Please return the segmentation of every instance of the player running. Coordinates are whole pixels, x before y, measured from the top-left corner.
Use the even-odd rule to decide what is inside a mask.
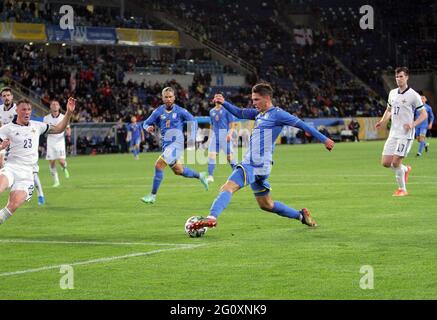
[[[153,133],[156,127],[160,128],[162,141],[162,153],[157,160],[155,164],[155,171],[151,193],[143,197],[141,200],[146,203],[153,204],[156,200],[156,195],[163,178],[163,171],[168,164],[176,175],[181,175],[187,178],[198,178],[206,190],[208,190],[208,182],[205,172],[198,173],[196,171],[184,166],[178,161],[184,151],[184,140],[183,128],[184,122],[188,122],[188,129],[189,141],[195,141],[196,131],[196,125],[194,117],[185,109],[175,104],[174,105],[175,97],[174,91],[171,87],[167,87],[162,90],[162,96],[164,104],[158,107],[143,123],[143,127],[148,133]]]
[[[387,108],[382,118],[376,123],[375,127],[379,128],[386,124],[391,117],[391,122],[392,120],[389,136],[383,148],[381,163],[384,167],[394,170],[398,185],[398,189],[392,195],[396,197],[408,196],[406,185],[408,181],[408,176],[412,170],[411,166],[407,166],[401,163],[410,151],[414,138],[414,128],[427,118],[427,113],[424,107],[419,94],[408,86],[409,70],[405,67],[400,67],[395,69],[395,77],[398,88],[391,90],[388,97]],[[416,111],[421,114],[414,122],[414,115]]]
[[[274,201],[270,194],[270,185],[268,179],[271,170],[275,141],[285,125],[297,127],[309,133],[323,143],[328,150],[332,150],[334,142],[313,128],[306,125],[303,121],[280,108],[272,105],[273,88],[267,83],[258,83],[252,89],[252,100],[255,107],[246,109],[239,108],[224,100],[224,96],[217,94],[214,98],[215,102],[222,104],[225,109],[229,111],[237,118],[255,120],[255,124],[250,137],[250,144],[242,162],[238,164],[224,185],[220,188],[220,193],[213,203],[207,218],[203,218],[189,226],[192,230],[208,227],[215,227],[217,223],[217,218],[228,205],[233,194],[245,186],[250,185],[260,208],[265,211],[272,212],[284,217],[298,220],[311,227],[318,226],[308,210],[304,208],[298,211],[278,201]]]
[[[4,223],[25,201],[31,198],[34,188],[33,170],[38,161],[38,148],[40,135],[45,133],[52,134],[59,134],[65,130],[75,109],[75,99],[70,97],[67,104],[67,110],[64,119],[54,126],[41,122],[30,120],[32,109],[31,103],[25,99],[18,101],[17,106],[17,118],[12,122],[0,128],[0,150],[6,149],[7,155],[7,160],[4,167],[0,171],[0,193],[4,192],[7,188],[11,188],[7,205],[0,212],[0,225]]]
[[[139,160],[140,146],[141,141],[144,141],[144,133],[141,126],[137,121],[136,117],[132,115],[131,119],[131,123],[127,125],[126,129],[127,127],[128,135],[127,140],[130,144],[130,149],[136,160]]]
[[[65,136],[71,136],[71,130],[69,126],[67,126],[66,130],[58,134],[52,134],[47,137],[47,147],[46,160],[48,160],[50,164],[50,172],[53,178],[54,182],[53,187],[59,187],[60,183],[59,178],[56,167],[56,160],[58,160],[64,173],[65,178],[69,179],[70,175],[68,169],[67,170],[66,153]],[[50,105],[51,113],[47,115],[43,118],[43,122],[48,124],[52,126],[56,126],[60,122],[62,121],[65,116],[60,112],[60,106],[59,101],[53,100]]]
[[[16,104],[13,102],[13,98],[12,89],[8,87],[4,87],[0,92],[4,104],[0,106],[0,127],[9,123],[13,121],[17,114],[16,108]],[[34,185],[37,191],[38,197],[38,205],[45,205],[45,199],[43,190],[42,185],[39,178],[38,171],[39,173],[39,167],[37,163],[33,169],[34,175]],[[0,153],[0,169],[3,167],[5,159],[6,150],[2,150]]]

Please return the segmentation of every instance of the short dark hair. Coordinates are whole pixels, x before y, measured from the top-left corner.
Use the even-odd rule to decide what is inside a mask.
[[[30,102],[31,101],[25,98],[21,99],[16,103],[17,108],[20,104],[27,104],[32,105],[32,103]]]
[[[395,70],[395,74],[400,74],[398,73],[403,72],[406,74],[404,75],[409,75],[409,69],[407,67],[403,66],[404,67],[397,67]]]
[[[0,94],[4,93],[2,92],[8,91],[12,93],[12,89],[9,87],[4,87],[0,90]]]
[[[255,85],[254,85],[252,89],[252,93],[257,93],[262,96],[266,96],[273,97],[273,89],[269,83],[259,83]]]

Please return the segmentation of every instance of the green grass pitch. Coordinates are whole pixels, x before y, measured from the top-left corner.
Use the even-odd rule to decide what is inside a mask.
[[[19,209],[13,217],[0,227],[0,299],[437,299],[437,212],[435,207],[437,196],[437,142],[431,141],[430,152],[418,159],[414,157],[417,143],[404,163],[411,164],[413,169],[408,186],[409,197],[395,198],[391,196],[396,187],[394,172],[379,165],[383,141],[356,143],[338,143],[332,153],[326,151],[321,144],[288,146],[277,146],[274,157],[275,163],[270,179],[273,197],[297,209],[307,206],[320,226],[316,229],[311,229],[294,220],[290,220],[259,210],[249,187],[240,190],[219,218],[218,228],[208,231],[203,238],[191,239],[184,234],[183,227],[187,218],[194,215],[207,215],[209,208],[231,171],[228,165],[217,166],[215,182],[207,193],[197,180],[178,177],[166,168],[156,204],[147,206],[139,199],[149,192],[157,153],[143,154],[138,162],[130,155],[108,155],[69,158],[70,180],[64,179],[60,168],[61,188],[53,189],[47,161],[40,160],[40,176],[45,189],[47,205],[39,208],[36,197]],[[63,263],[73,267],[74,290],[60,289],[60,267]],[[371,266],[373,270],[373,290],[360,288],[361,266]],[[196,170],[206,170],[206,165],[193,165]],[[0,199],[3,207],[6,202],[7,192]]]

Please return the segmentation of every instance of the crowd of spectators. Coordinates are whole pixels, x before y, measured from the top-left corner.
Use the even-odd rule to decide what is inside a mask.
[[[433,17],[433,7],[436,1],[428,0],[421,0],[414,2],[395,1],[391,0],[383,1],[368,1],[368,5],[373,6],[375,15],[373,29],[362,29],[359,22],[362,15],[358,12],[363,3],[357,0],[344,1],[326,0],[319,0],[312,8],[312,14],[319,17],[325,31],[331,37],[331,52],[341,60],[349,69],[374,88],[379,93],[383,95],[384,91],[381,80],[381,75],[384,70],[393,71],[398,65],[406,65],[412,70],[437,70],[437,58],[434,54],[437,50],[437,25]]]
[[[84,4],[80,5],[75,4],[74,7],[74,24],[80,26],[111,27],[164,30],[170,30],[170,27],[156,19],[145,11],[140,17],[132,12],[126,11],[122,17],[120,13],[120,8],[110,7],[102,7]],[[10,22],[33,23],[45,23],[58,25],[62,15],[59,11],[62,4],[43,0],[37,1],[0,0],[0,21]]]
[[[278,100],[290,110],[301,116],[313,117],[326,116],[348,116],[352,114],[360,116],[380,116],[385,108],[375,94],[358,83],[339,66],[333,57],[332,39],[325,32],[314,30],[312,45],[302,46],[295,43],[291,34],[285,32],[278,22],[278,1],[233,1],[223,0],[219,3],[194,0],[190,1],[166,0],[161,8],[178,19],[188,29],[204,38],[214,42],[256,67],[258,75],[248,79],[249,85],[262,79],[273,84],[279,96]],[[374,70],[366,80],[370,80],[370,76],[380,81],[380,70]],[[364,62],[360,60],[355,63],[362,69]]]
[[[71,94],[78,98],[78,111],[72,120],[78,122],[116,122],[121,118],[126,119],[131,115],[137,115],[139,122],[161,103],[160,94],[163,87],[172,86],[176,89],[178,103],[197,116],[208,116],[210,107],[210,100],[215,89],[211,85],[211,74],[199,72],[194,75],[192,85],[188,88],[184,88],[174,80],[163,83],[125,81],[125,66],[129,66],[128,54],[118,55],[103,46],[101,53],[96,55],[85,47],[78,47],[72,50],[64,48],[65,53],[53,56],[42,50],[36,50],[31,46],[12,45],[0,47],[0,62],[4,67],[0,72],[0,76],[5,75],[17,81],[34,91],[47,107],[51,99],[58,99],[63,106]],[[336,117],[359,116],[380,116],[383,110],[382,105],[377,97],[346,77],[333,60],[313,52],[314,57],[296,64],[296,71],[270,68],[265,72],[269,81],[268,74],[273,72],[295,74],[291,87],[286,89],[276,86],[276,103],[288,111],[300,117]],[[250,86],[235,89],[226,96],[238,105],[247,106],[250,102]],[[298,54],[295,59],[301,59]]]

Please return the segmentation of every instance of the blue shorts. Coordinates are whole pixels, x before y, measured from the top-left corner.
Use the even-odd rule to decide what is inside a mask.
[[[176,143],[173,143],[167,146],[163,146],[163,151],[159,158],[161,158],[165,163],[171,167],[175,165],[178,160],[180,159],[183,154],[184,150],[184,146]]]
[[[231,176],[227,179],[234,182],[242,188],[250,184],[255,196],[262,196],[266,195],[270,192],[271,188],[268,179],[269,175],[254,175],[254,169],[251,165],[239,163],[235,168]]]
[[[213,139],[209,145],[208,150],[209,152],[218,153],[219,153],[221,149],[225,154],[229,156],[230,155],[233,153],[233,150],[231,141],[226,141],[226,139],[222,139],[218,140],[217,139]]]
[[[424,128],[416,127],[416,137],[422,136],[426,136],[427,130],[427,129],[425,126]]]
[[[137,146],[135,145],[140,145],[141,139],[140,137],[136,137],[138,138],[134,138],[130,140],[130,147]]]

